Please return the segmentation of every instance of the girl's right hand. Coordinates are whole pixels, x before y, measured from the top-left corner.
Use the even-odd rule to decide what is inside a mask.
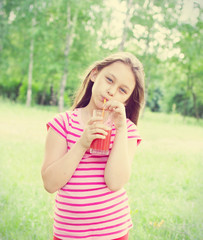
[[[89,148],[91,144],[94,139],[105,139],[105,138],[107,134],[107,130],[109,130],[108,126],[105,126],[102,122],[102,118],[100,117],[92,117],[88,122],[82,134],[80,139],[79,140],[81,145],[86,149],[88,149]]]

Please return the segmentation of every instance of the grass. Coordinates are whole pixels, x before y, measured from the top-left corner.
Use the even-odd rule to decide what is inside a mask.
[[[129,196],[134,229],[130,231],[130,240],[203,240],[203,216],[202,205],[203,199],[202,188],[203,152],[203,121],[190,118],[184,119],[180,116],[146,112],[138,124],[143,140],[134,159],[132,175],[130,181],[126,186]],[[45,192],[41,181],[40,170],[43,157],[45,137],[46,133],[45,123],[55,115],[57,109],[36,107],[31,108],[0,100],[0,167],[0,240],[41,240],[52,239],[52,223],[54,200],[54,196]]]

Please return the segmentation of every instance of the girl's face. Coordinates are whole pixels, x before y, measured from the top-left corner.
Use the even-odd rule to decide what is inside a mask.
[[[107,101],[110,100],[115,100],[125,104],[131,95],[135,87],[135,78],[130,66],[127,65],[119,61],[117,61],[108,66],[104,68],[99,72],[93,72],[92,75],[91,79],[94,83],[93,87],[92,88],[92,96],[90,102],[91,103],[93,108],[97,108],[101,109],[103,106],[104,99],[105,97]]]

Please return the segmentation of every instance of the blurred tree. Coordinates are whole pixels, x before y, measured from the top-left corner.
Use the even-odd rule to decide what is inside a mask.
[[[30,41],[30,48],[29,61],[28,78],[28,83],[27,94],[26,105],[29,106],[31,105],[32,89],[32,81],[33,67],[33,63],[34,59],[33,61],[34,49],[34,34],[33,34],[36,22],[36,19],[35,14],[32,17],[31,22],[32,20],[31,29],[32,33]],[[35,12],[35,6],[33,6],[33,11]]]
[[[62,112],[64,107],[64,93],[66,85],[68,70],[68,57],[75,35],[75,27],[78,13],[77,10],[73,13],[73,11],[71,8],[70,2],[68,2],[67,7],[68,8],[64,7],[67,9],[67,18],[66,33],[66,37],[64,54],[65,60],[63,76],[62,76],[60,88],[59,103],[59,111]],[[72,15],[74,16],[71,16]]]
[[[117,0],[117,7],[107,0],[103,1],[60,0],[56,1],[50,0],[43,0],[35,1],[31,0],[23,1],[5,0],[0,2],[0,94],[19,101],[46,105],[59,104],[61,112],[63,105],[69,107],[72,102],[72,98],[84,71],[92,62],[112,52],[118,51],[130,51],[140,58],[144,65],[146,76],[146,105],[153,111],[176,111],[189,116],[203,117],[202,67],[202,10],[199,4],[195,5],[199,14],[196,23],[180,21],[184,7],[186,1],[165,0],[161,1],[155,0]]]
[[[124,50],[124,45],[126,41],[128,32],[129,30],[129,26],[131,15],[130,16],[130,11],[133,5],[133,0],[127,0],[126,8],[125,17],[123,29],[122,34],[121,41],[119,46],[119,50],[122,51]]]
[[[203,71],[203,57],[202,44],[203,40],[202,33],[202,24],[199,20],[198,23],[194,26],[187,24],[183,24],[179,27],[182,34],[182,39],[178,44],[181,49],[181,53],[184,54],[184,58],[180,62],[185,77],[186,93],[188,92],[188,96],[190,96],[192,101],[192,105],[191,114],[198,118],[200,117],[200,110],[201,104],[203,107],[203,92],[202,94],[203,86],[203,82],[201,78]]]
[[[202,42],[203,38],[202,31],[202,10],[198,4],[196,6],[199,10],[199,15],[196,23],[182,23],[178,24],[177,28],[181,34],[179,40],[173,45],[180,49],[180,53],[172,58],[169,62],[168,68],[166,69],[165,88],[168,89],[172,89],[166,93],[166,99],[165,103],[167,106],[168,111],[171,111],[174,103],[177,111],[184,115],[188,115],[195,116],[198,120],[198,118],[203,116],[203,91],[202,93],[203,85],[202,77],[203,69],[203,63]]]

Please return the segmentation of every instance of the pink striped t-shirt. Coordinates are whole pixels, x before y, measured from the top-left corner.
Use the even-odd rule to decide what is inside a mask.
[[[109,240],[118,238],[124,236],[132,227],[132,223],[130,215],[130,211],[126,192],[123,188],[118,191],[111,191],[107,186],[104,180],[104,172],[107,160],[108,160],[108,155],[97,155],[91,154],[88,149],[84,155],[71,178],[57,193],[55,203],[54,230],[54,235],[63,240],[83,239],[88,240]],[[81,109],[79,108],[71,112],[67,112],[57,115],[52,121],[48,122],[47,127],[51,127],[63,137],[67,143],[67,150],[68,152],[71,148],[80,137],[83,132],[84,127],[81,118]],[[141,139],[138,133],[136,125],[127,118],[128,139],[137,139],[137,145],[139,145]],[[110,144],[110,151],[111,151],[115,136],[116,131],[113,125]]]

